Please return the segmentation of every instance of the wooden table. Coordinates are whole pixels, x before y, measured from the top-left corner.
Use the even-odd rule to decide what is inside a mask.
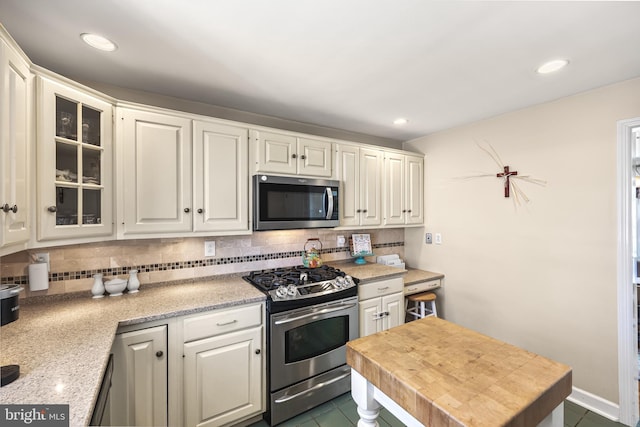
[[[563,426],[563,401],[571,393],[572,373],[568,366],[478,333],[439,318],[429,317],[347,343],[347,362],[352,368],[352,395],[357,405],[360,418],[358,426],[375,426],[381,404],[407,425],[446,426]]]

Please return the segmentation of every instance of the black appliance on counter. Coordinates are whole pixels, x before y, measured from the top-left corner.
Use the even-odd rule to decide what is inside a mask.
[[[267,381],[268,407],[264,418],[271,425],[275,425],[334,398],[350,390],[350,368],[346,363],[346,342],[359,337],[357,287],[358,279],[352,278],[340,270],[324,265],[316,268],[308,268],[301,266],[252,272],[243,278],[266,294],[267,344]]]
[[[24,289],[18,285],[13,284],[11,285],[0,285],[0,327],[19,319],[19,292]],[[19,377],[20,373],[19,365],[6,365],[0,367],[0,386],[4,386],[14,381]]]

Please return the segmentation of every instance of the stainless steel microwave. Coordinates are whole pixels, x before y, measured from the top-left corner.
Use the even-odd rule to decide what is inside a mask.
[[[316,179],[262,175],[255,175],[253,181],[253,230],[268,230],[318,228],[327,228],[339,226],[338,207],[338,200],[339,182],[334,180]]]

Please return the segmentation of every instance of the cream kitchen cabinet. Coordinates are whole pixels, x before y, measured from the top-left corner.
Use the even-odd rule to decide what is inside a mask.
[[[182,232],[192,231],[192,189],[191,185],[192,159],[192,124],[190,119],[158,112],[118,107],[116,120],[117,142],[118,210],[118,236],[160,234]]]
[[[114,366],[110,396],[110,420],[112,426],[166,426],[168,418],[167,344],[167,324],[133,331],[121,333],[116,335],[112,349]]]
[[[194,121],[194,154],[193,158],[194,178],[194,231],[249,231],[249,197],[248,146],[248,130],[241,127],[205,121]]]
[[[311,176],[332,177],[332,160],[333,146],[332,142],[292,134],[278,133],[260,130],[252,130],[252,140],[255,144],[256,155],[255,153],[256,172]]]
[[[119,107],[117,115],[118,209],[118,237],[125,238],[189,235],[193,233],[224,234],[249,233],[248,142],[248,129],[216,121],[193,120],[190,116],[161,111]]]
[[[404,323],[404,285],[402,277],[380,280],[358,285],[360,335],[361,337],[382,331]]]
[[[341,210],[340,214],[341,226],[379,226],[381,222],[382,172],[382,164],[383,156],[382,151],[368,148],[362,148],[352,145],[340,144],[337,148],[337,160],[338,178],[341,184],[339,205]]]
[[[424,177],[423,168],[424,158],[419,156],[413,156],[387,151],[384,155],[384,192],[383,196],[384,206],[384,225],[423,225],[423,201]]]
[[[30,128],[32,83],[32,79],[27,62],[3,41],[0,39],[0,177],[2,181],[0,185],[0,241],[0,247],[28,241],[30,237],[30,190],[29,180],[31,167],[29,160],[31,133]]]
[[[243,420],[263,412],[264,400],[263,322],[264,305],[259,304],[214,311],[185,319],[184,324],[184,371],[183,380],[184,402],[184,426],[219,426]]]
[[[63,239],[111,235],[113,231],[112,124],[112,105],[107,101],[48,77],[37,76],[37,208],[38,240]]]

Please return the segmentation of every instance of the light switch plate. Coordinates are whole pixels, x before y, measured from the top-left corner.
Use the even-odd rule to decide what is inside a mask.
[[[204,244],[204,256],[206,257],[211,256],[215,256],[215,241],[205,241]]]
[[[346,242],[345,237],[344,235],[338,235],[337,238],[337,247],[344,247]]]
[[[442,237],[441,233],[435,233],[435,244],[442,244]]]

